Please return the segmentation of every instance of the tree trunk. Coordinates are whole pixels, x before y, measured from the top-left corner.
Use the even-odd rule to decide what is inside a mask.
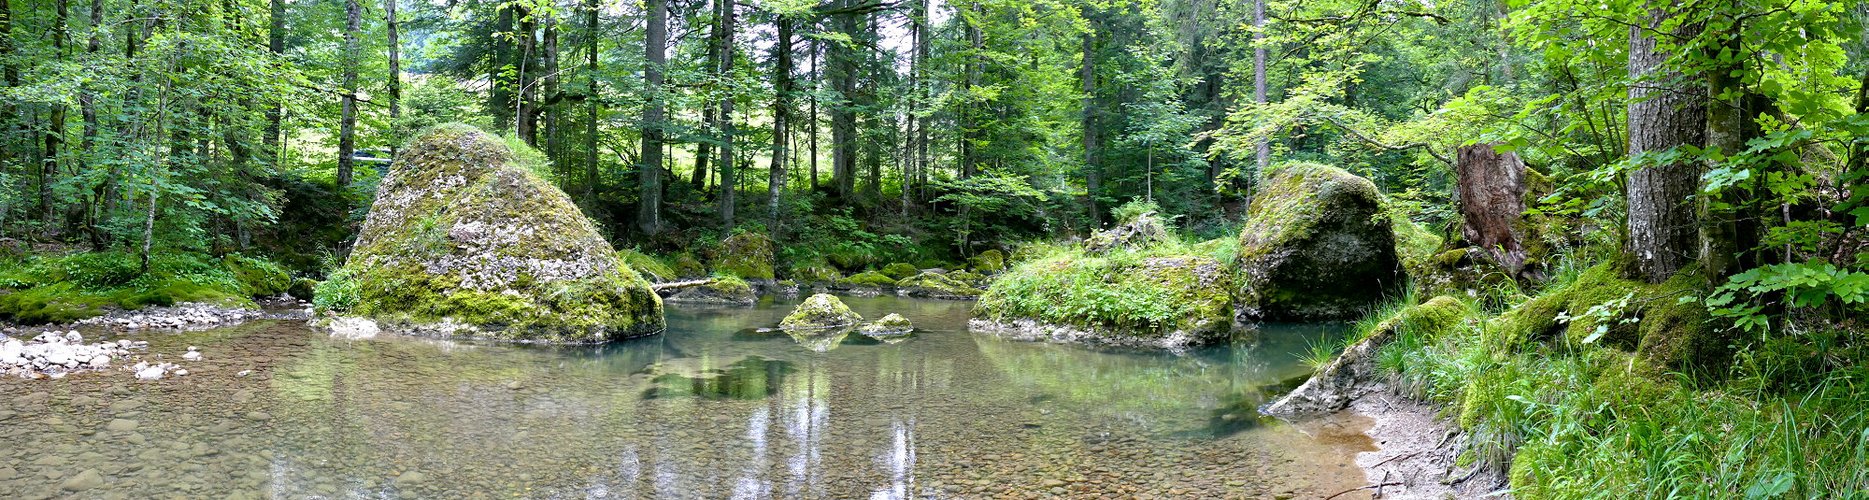
[[[339,146],[338,144],[337,182],[340,187],[349,187],[352,181],[355,149],[356,104],[358,88],[357,80],[360,63],[358,38],[361,22],[361,7],[358,0],[346,0],[346,28],[344,36],[344,59],[343,66]]]
[[[791,86],[793,31],[793,21],[781,14],[775,14],[777,39],[773,49],[774,55],[773,84],[774,89],[772,157],[768,174],[768,200],[769,232],[776,235],[778,230],[780,213],[780,199],[786,178],[787,143],[789,133]]]
[[[735,156],[735,126],[733,121],[734,93],[731,81],[735,57],[734,38],[736,6],[734,0],[719,0],[723,5],[721,15],[723,33],[720,48],[719,77],[724,85],[719,104],[720,110],[719,118],[722,140],[719,165],[720,170],[719,189],[719,211],[723,229],[730,231],[734,225],[736,197],[739,185],[736,174],[737,160]]]
[[[647,0],[648,19],[646,28],[644,78],[648,100],[643,114],[641,163],[638,167],[639,185],[639,198],[636,224],[643,233],[654,236],[662,228],[660,221],[663,108],[662,84],[668,34],[666,25],[667,9],[666,0]]]
[[[929,180],[929,168],[931,164],[929,127],[930,119],[925,112],[932,99],[927,76],[932,47],[929,17],[930,0],[917,0],[915,5],[918,25],[920,29],[916,44],[915,68],[920,84],[916,87],[917,107],[918,112],[910,118],[916,122],[915,133],[918,181],[918,188],[925,190]],[[925,200],[925,192],[920,195]]]
[[[968,3],[968,8],[975,15],[965,23],[964,33],[968,40],[969,52],[965,60],[965,73],[962,85],[963,93],[969,101],[975,98],[972,91],[979,85],[983,70],[984,34],[979,24],[984,15],[982,6],[978,1]],[[961,178],[970,178],[974,172],[978,161],[973,143],[977,138],[979,125],[977,117],[981,103],[967,102],[960,111],[961,122],[960,163],[959,173]]]
[[[814,37],[811,41],[810,68],[813,91],[809,97],[809,171],[810,175],[809,187],[815,193],[819,187],[819,123],[818,92],[822,87],[821,81],[823,77],[819,63],[820,45],[818,39]]]
[[[876,104],[881,71],[880,54],[865,54],[866,70],[867,76],[857,94],[860,99],[858,110],[863,110],[859,118],[865,129],[878,130],[876,114],[867,110],[873,109]],[[881,157],[883,148],[879,140],[864,140],[860,132],[852,138],[862,141],[862,150],[867,172],[867,180],[864,191],[864,199],[880,201],[881,167]],[[866,47],[878,46],[876,25],[871,18],[872,14],[866,12],[859,17],[864,35],[859,46]]]
[[[84,130],[81,141],[80,149],[84,164],[88,169],[98,156],[97,145],[98,132],[101,127],[97,114],[96,101],[98,97],[95,90],[87,83],[81,89],[80,104]],[[99,227],[101,217],[95,210],[98,203],[111,194],[112,190],[109,181],[94,186],[91,201],[86,208],[87,234],[93,251],[103,251],[105,242]],[[102,50],[101,37],[103,22],[103,0],[91,0],[89,14],[90,25],[92,30],[88,39],[86,51],[93,58],[98,57]]]
[[[495,34],[489,59],[488,92],[488,107],[494,119],[494,127],[499,130],[506,130],[515,126],[513,112],[515,108],[512,76],[508,71],[513,65],[513,55],[512,44],[507,36],[514,33],[514,6],[500,5],[496,17]]]
[[[600,111],[598,93],[597,75],[599,68],[599,24],[600,8],[597,0],[583,0],[586,18],[586,77],[585,102],[587,114],[585,126],[585,158],[586,182],[583,199],[586,204],[594,203],[599,181],[598,158],[598,126]]]
[[[284,102],[275,102],[265,112],[267,124],[263,141],[266,151],[263,156],[270,165],[278,166],[282,159],[280,151]],[[268,49],[275,58],[283,57],[286,30],[285,21],[286,11],[285,0],[269,0],[270,14],[268,28]]]
[[[517,19],[518,27],[515,37],[518,42],[515,55],[516,59],[516,98],[514,133],[529,146],[538,147],[537,132],[536,92],[538,68],[532,62],[538,57],[535,37],[537,22],[531,10],[522,3],[509,4],[518,9],[514,14]]]
[[[41,163],[40,178],[39,201],[45,226],[48,230],[55,226],[57,208],[52,202],[52,193],[51,184],[57,178],[66,126],[66,107],[62,104],[52,104],[50,108],[49,126],[44,135],[44,156]],[[68,34],[68,0],[54,0],[54,22],[51,35],[55,58],[61,62],[65,59]]]
[[[386,27],[388,66],[388,73],[386,97],[391,126],[391,130],[396,130],[396,125],[401,115],[400,101],[401,97],[401,66],[400,55],[399,26],[397,16],[397,5],[400,0],[384,0]],[[390,146],[392,159],[396,155],[399,145],[392,142]]]
[[[1263,46],[1265,18],[1264,10],[1265,6],[1265,0],[1254,0],[1253,25],[1255,30],[1253,35],[1254,53],[1254,102],[1262,105],[1267,102],[1266,62],[1266,51]],[[1269,139],[1261,138],[1255,141],[1255,164],[1259,172],[1263,172],[1268,168],[1270,159],[1270,148]]]
[[[1747,238],[1748,231],[1742,231],[1737,212],[1744,200],[1737,186],[1712,196],[1700,196],[1697,201],[1700,243],[1698,255],[1703,273],[1711,280],[1719,282],[1746,263],[1742,253],[1758,244],[1757,238]],[[1714,68],[1705,74],[1708,97],[1705,140],[1708,148],[1717,148],[1724,157],[1743,152],[1748,140],[1757,134],[1753,121],[1756,112],[1748,106],[1749,97],[1743,81],[1733,75],[1744,69],[1741,60],[1734,61]],[[1735,26],[1733,32],[1723,33],[1723,43],[1707,50],[1710,60],[1718,60],[1722,49],[1736,55],[1742,52],[1741,38]],[[1717,167],[1710,163],[1708,169]]]
[[[1527,256],[1524,246],[1524,235],[1517,229],[1525,210],[1525,164],[1513,153],[1499,153],[1491,143],[1459,147],[1456,153],[1455,176],[1456,201],[1463,218],[1462,235],[1469,245],[1481,248],[1496,263],[1516,276],[1522,276]]]
[[[541,126],[545,144],[544,151],[554,165],[568,165],[563,158],[563,146],[559,121],[562,114],[560,87],[560,66],[559,33],[557,15],[555,11],[545,17],[542,33],[544,47],[543,51],[544,61],[542,66],[543,84],[539,93],[542,118]]]
[[[856,98],[857,70],[854,49],[849,42],[836,41],[829,48],[830,69],[834,90],[838,93],[839,101],[832,109],[833,182],[835,194],[841,201],[849,202],[854,194],[856,165],[856,118],[854,104]],[[859,29],[855,14],[846,12],[833,15],[836,31],[853,39],[857,38]],[[849,7],[854,4],[849,0],[843,0],[839,5],[843,7]]]
[[[1652,283],[1660,283],[1683,268],[1695,257],[1697,237],[1696,209],[1692,199],[1697,191],[1700,169],[1696,163],[1681,162],[1672,164],[1643,166],[1629,173],[1625,187],[1628,203],[1627,250],[1635,262],[1634,275]],[[1706,128],[1705,85],[1682,85],[1683,75],[1664,66],[1669,54],[1658,46],[1649,33],[1674,14],[1660,8],[1651,10],[1652,19],[1644,26],[1631,27],[1628,71],[1632,78],[1628,115],[1630,155],[1655,154],[1680,146],[1699,146],[1703,144]],[[1683,25],[1675,35],[1690,38],[1696,27]]]
[[[1081,118],[1082,140],[1084,151],[1084,172],[1086,184],[1086,209],[1090,217],[1092,227],[1102,227],[1102,215],[1097,203],[1100,177],[1098,169],[1097,156],[1099,145],[1096,114],[1096,31],[1097,24],[1092,21],[1088,30],[1082,37],[1082,61],[1080,67],[1080,75],[1081,87],[1084,94],[1081,100],[1082,114]]]

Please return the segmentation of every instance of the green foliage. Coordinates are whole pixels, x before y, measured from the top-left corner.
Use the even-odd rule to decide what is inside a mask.
[[[1119,249],[1093,256],[1080,247],[1053,247],[1031,251],[1034,255],[995,278],[974,309],[977,316],[1001,321],[1026,319],[1145,338],[1159,338],[1178,331],[1201,338],[1229,330],[1232,319],[1231,274],[1223,264],[1210,258],[1186,254],[1181,245],[1166,245],[1137,249]]]
[[[890,286],[894,285],[898,281],[882,273],[874,271],[866,271],[837,280],[841,284],[855,286],[869,287]]]
[[[919,274],[922,271],[914,265],[903,263],[892,263],[882,268],[880,272],[885,275],[898,280]]]
[[[644,253],[634,248],[618,249],[618,257],[623,263],[652,281],[657,282],[673,281],[681,277],[672,266],[661,259]]]
[[[100,315],[108,308],[132,310],[150,306],[168,306],[185,302],[204,302],[230,306],[252,306],[251,297],[281,294],[291,285],[290,276],[277,264],[267,260],[235,254],[218,260],[201,254],[165,253],[152,256],[147,273],[142,270],[140,257],[122,252],[87,252],[58,256],[34,256],[11,262],[7,272],[0,274],[0,288],[11,289],[10,293],[0,293],[0,316],[22,323],[63,323]]]
[[[1744,271],[1729,278],[1728,282],[1715,289],[1704,301],[1708,311],[1715,316],[1731,321],[1737,328],[1754,333],[1764,333],[1772,327],[1768,308],[1784,307],[1804,309],[1838,308],[1830,314],[1842,317],[1869,301],[1869,273],[1841,268],[1823,261],[1769,265]],[[1693,301],[1694,297],[1683,297],[1682,301]]]
[[[361,291],[352,271],[345,269],[338,269],[330,274],[327,279],[318,283],[313,294],[313,304],[318,310],[327,311],[347,312],[356,307],[361,298]]]

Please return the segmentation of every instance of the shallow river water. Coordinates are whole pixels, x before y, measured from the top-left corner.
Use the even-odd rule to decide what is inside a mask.
[[[908,339],[884,343],[855,333],[799,338],[757,330],[775,325],[796,301],[766,302],[755,308],[702,308],[670,304],[667,334],[597,347],[541,347],[403,338],[337,339],[296,322],[269,321],[200,332],[124,334],[151,343],[143,359],[178,362],[192,374],[144,383],[122,369],[43,381],[0,379],[0,498],[925,498],[1069,497],[1318,498],[1366,484],[1353,455],[1374,448],[1358,429],[1301,429],[1256,417],[1254,408],[1307,372],[1297,353],[1342,331],[1329,326],[1267,326],[1253,340],[1179,355],[1007,341],[965,330],[969,303],[883,298],[844,299],[866,318],[901,312],[920,329]],[[199,362],[179,359],[191,344],[205,353]],[[94,331],[90,339],[121,337]]]

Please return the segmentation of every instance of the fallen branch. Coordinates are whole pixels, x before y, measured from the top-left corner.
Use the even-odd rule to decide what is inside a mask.
[[[1395,460],[1405,459],[1413,457],[1422,453],[1422,451],[1417,451],[1415,452],[1391,457],[1375,464],[1368,468],[1372,469],[1376,468]]]
[[[652,284],[652,290],[657,292],[698,286],[702,286],[713,283],[714,279],[695,280]]]
[[[1379,488],[1387,486],[1401,485],[1403,483],[1397,482],[1388,482],[1385,483],[1370,485],[1342,491],[1324,498],[1324,500],[1330,500],[1346,494],[1352,493],[1357,491],[1373,489]]]

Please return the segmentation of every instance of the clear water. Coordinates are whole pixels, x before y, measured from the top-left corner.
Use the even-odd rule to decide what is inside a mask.
[[[566,348],[464,343],[394,337],[340,340],[294,322],[263,322],[202,332],[129,334],[152,344],[144,359],[176,361],[190,344],[207,354],[183,377],[141,383],[124,370],[55,381],[0,379],[0,498],[64,497],[78,475],[94,470],[103,483],[75,495],[108,498],[629,498],[826,497],[839,498],[1107,496],[1252,497],[1277,494],[1316,498],[1366,484],[1352,457],[1371,446],[1355,429],[1299,429],[1255,417],[1254,408],[1307,372],[1297,354],[1341,331],[1337,326],[1270,326],[1253,341],[1180,355],[1007,341],[965,331],[969,303],[886,298],[844,299],[866,318],[901,312],[920,328],[911,338],[885,343],[856,333],[800,338],[757,330],[777,323],[794,301],[767,302],[753,309],[670,306],[666,335],[598,347]]]

